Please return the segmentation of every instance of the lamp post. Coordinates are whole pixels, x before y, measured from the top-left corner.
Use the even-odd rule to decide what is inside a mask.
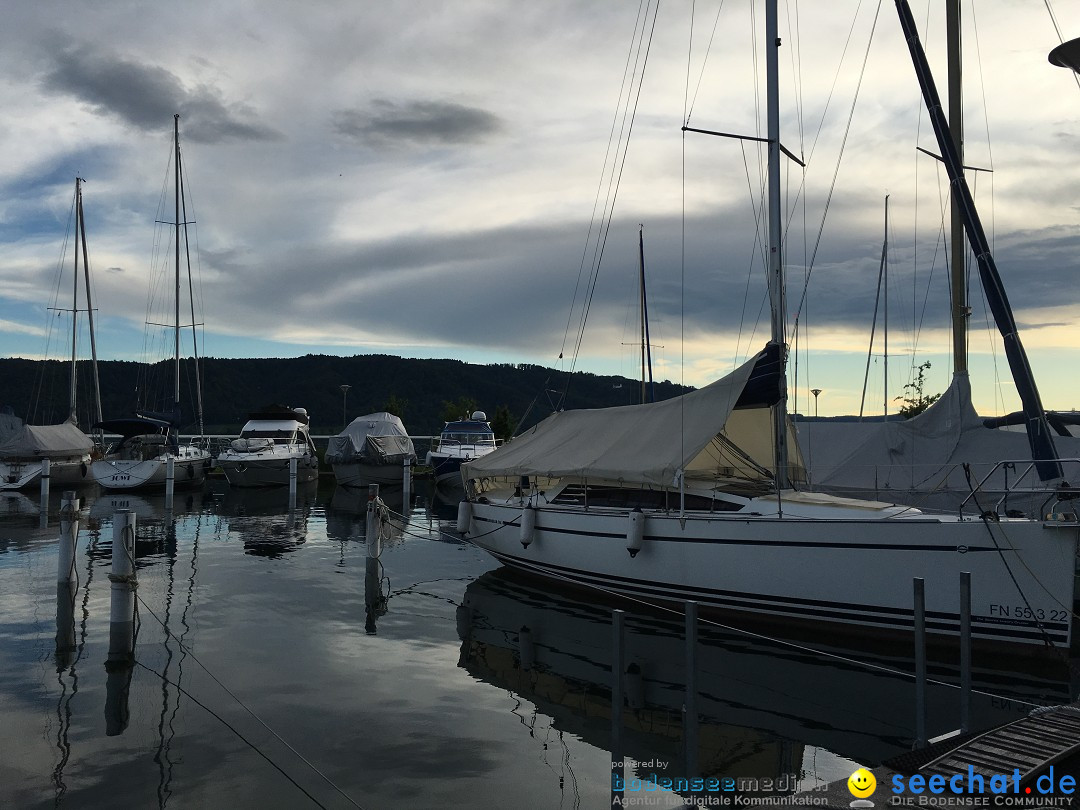
[[[1072,69],[1073,71],[1080,72],[1080,39],[1075,39],[1063,43],[1052,50],[1048,57],[1050,63],[1060,67],[1064,67]]]
[[[352,386],[348,384],[341,384],[340,388],[343,394],[343,431],[348,424],[347,415],[347,409],[346,405],[347,401],[347,395],[348,391]]]
[[[814,397],[815,407],[815,418],[819,417],[818,416],[818,397],[821,392],[822,394],[822,389],[818,388],[810,389]]]

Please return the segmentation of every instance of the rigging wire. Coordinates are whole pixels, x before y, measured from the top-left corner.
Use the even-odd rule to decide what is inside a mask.
[[[648,60],[659,10],[659,0],[656,1],[647,41],[644,36],[644,25],[647,21],[648,3],[642,29],[642,38],[638,40],[637,54],[633,72],[638,78],[635,93],[632,84],[627,97],[627,106],[623,113],[623,125],[620,131],[621,157],[617,154],[612,166],[612,174],[609,180],[609,204],[605,206],[605,218],[601,223],[594,249],[594,258],[591,268],[591,275],[583,303],[579,328],[569,371],[563,393],[564,397],[581,351],[587,319],[595,293],[604,252],[609,234],[621,180],[625,165]],[[630,93],[633,93],[633,107],[630,106]],[[615,172],[615,162],[618,162],[618,173]],[[641,68],[639,74],[637,68],[639,63]],[[625,141],[621,136],[625,130]]]

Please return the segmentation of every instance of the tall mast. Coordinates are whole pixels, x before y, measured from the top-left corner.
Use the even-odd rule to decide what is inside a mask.
[[[69,390],[69,418],[76,419],[77,399],[76,387],[77,335],[78,331],[77,326],[79,271],[79,226],[81,218],[81,178],[76,177],[75,198],[75,241],[74,250],[75,256],[73,280],[71,351],[70,383]]]
[[[885,232],[882,250],[881,266],[882,270],[884,299],[883,324],[883,415],[886,422],[889,410],[888,381],[888,266],[887,260],[888,246],[888,195],[886,195],[884,209],[884,224]]]
[[[925,103],[952,186],[952,196],[958,199],[963,215],[965,232],[975,254],[986,299],[1002,339],[1014,382],[1023,405],[1030,448],[1040,480],[1046,481],[1061,477],[1062,473],[1052,435],[1028,359],[1020,338],[1017,325],[976,208],[965,178],[933,78],[919,39],[916,25],[906,0],[895,0],[898,13]]]
[[[776,450],[776,485],[779,490],[789,487],[788,462],[786,394],[786,296],[781,245],[782,231],[780,188],[780,144],[779,121],[778,55],[779,46],[777,4],[776,0],[769,0],[766,5],[766,43],[768,140],[769,264],[768,273],[772,330],[771,341],[779,346],[785,370],[780,379],[780,397],[773,409],[773,431]]]
[[[957,195],[953,192],[950,196],[951,206],[950,266],[954,376],[968,374],[967,355],[967,328],[968,308],[965,275],[966,240],[964,232],[963,215]],[[947,0],[947,40],[949,123],[953,145],[962,168],[964,162],[962,75],[962,40],[960,0]]]
[[[97,422],[103,421],[101,402],[99,374],[92,300],[88,253],[86,238],[85,219],[83,209],[80,183],[81,179],[77,179],[76,203],[77,209],[77,221],[78,235],[81,242],[83,261],[85,288],[87,305],[88,323],[91,350],[95,414]]]
[[[180,176],[180,150],[178,128],[179,114],[174,114],[174,163],[175,209],[174,226],[175,268],[174,299],[174,400],[173,405],[174,411],[178,411],[180,400]]]

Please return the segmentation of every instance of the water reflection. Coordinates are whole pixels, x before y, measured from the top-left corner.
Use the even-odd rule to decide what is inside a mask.
[[[625,645],[623,754],[638,762],[663,761],[666,769],[648,768],[662,777],[731,776],[773,780],[794,790],[814,749],[823,749],[856,762],[875,765],[911,749],[914,733],[913,680],[895,672],[914,672],[913,661],[901,655],[871,659],[879,670],[701,624],[697,651],[698,773],[686,774],[682,709],[687,698],[683,618],[627,614]],[[473,676],[513,692],[552,716],[560,729],[578,734],[595,746],[611,750],[611,673],[613,652],[611,607],[575,595],[554,593],[550,585],[502,568],[484,575],[469,585],[458,613],[460,664]],[[1059,670],[1019,673],[985,669],[975,671],[975,687],[995,695],[972,695],[972,722],[982,729],[1018,718],[1035,704],[1061,703],[1071,697],[1067,668]],[[944,686],[928,689],[928,714],[937,734],[955,729],[959,712],[959,691]],[[933,679],[958,683],[956,668],[939,664],[931,669]],[[832,649],[860,661],[869,658],[863,651]],[[803,778],[800,790],[813,786]]]
[[[307,541],[308,521],[316,502],[318,491],[318,481],[298,483],[294,505],[285,488],[226,488],[217,509],[227,526],[230,535],[238,535],[247,554],[275,559],[298,550]]]

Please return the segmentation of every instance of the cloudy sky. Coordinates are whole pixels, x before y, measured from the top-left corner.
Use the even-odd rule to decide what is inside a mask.
[[[763,135],[763,62],[753,57],[764,18],[744,1],[666,1],[659,9],[611,0],[428,2],[195,2],[172,4],[111,0],[76,3],[9,3],[0,35],[0,349],[4,356],[63,356],[67,327],[49,307],[70,308],[72,249],[65,241],[75,177],[82,177],[100,357],[144,360],[146,327],[173,249],[154,221],[173,218],[159,208],[171,156],[173,113],[179,113],[204,343],[201,353],[221,357],[384,353],[637,374],[637,244],[643,225],[655,376],[698,386],[723,373],[764,342],[768,329],[758,219],[762,154],[756,144],[679,132],[687,113],[692,127]],[[859,412],[884,231],[883,199],[890,194],[888,389],[879,322],[865,409],[871,414],[902,392],[914,366],[929,360],[928,392],[949,382],[946,261],[941,225],[947,190],[938,163],[915,149],[936,150],[892,2],[837,1],[826,5],[781,3],[783,141],[808,167],[784,162],[790,317],[800,307],[797,409],[808,410],[806,389],[821,388],[820,413]],[[1037,0],[964,1],[967,164],[994,170],[971,181],[1048,408],[1080,407],[1076,361],[1080,319],[1080,88],[1071,72],[1047,64],[1047,52],[1059,42],[1050,9],[1065,39],[1080,36],[1080,7]],[[972,273],[972,374],[976,405],[984,414],[1016,408],[1008,369]],[[603,210],[609,206],[613,160],[620,183],[579,355],[573,353]],[[941,3],[913,4],[943,92],[945,79]],[[628,149],[616,136],[631,129],[626,100],[636,109]]]

